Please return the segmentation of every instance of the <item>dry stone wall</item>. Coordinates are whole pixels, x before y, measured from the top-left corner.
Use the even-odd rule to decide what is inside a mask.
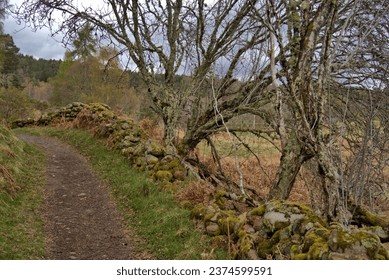
[[[286,201],[271,201],[257,207],[244,212],[223,209],[221,200],[225,199],[225,194],[221,194],[211,205],[197,205],[192,211],[192,217],[198,220],[205,232],[219,242],[231,243],[236,257],[240,259],[286,259],[301,260],[372,259],[389,260],[388,252],[382,242],[388,241],[388,230],[381,227],[348,228],[338,223],[327,224],[320,218],[307,206]]]
[[[128,159],[129,163],[137,169],[145,172],[165,189],[174,191],[187,179],[187,171],[181,163],[180,159],[166,153],[165,147],[156,141],[148,138],[139,125],[129,118],[125,116],[116,114],[107,105],[99,103],[83,104],[85,103],[76,102],[47,114],[36,120],[29,119],[16,121],[12,123],[12,128],[28,126],[43,126],[59,124],[66,125],[76,128],[83,128],[92,130],[95,135],[107,138],[110,144]]]

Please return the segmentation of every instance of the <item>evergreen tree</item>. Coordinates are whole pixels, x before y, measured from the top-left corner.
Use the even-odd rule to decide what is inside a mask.
[[[7,0],[0,0],[0,34],[2,35],[4,32],[4,23],[3,21],[5,20],[7,12],[7,10],[9,7],[9,1]]]
[[[19,87],[21,85],[19,76],[17,75],[18,63],[19,62],[18,55],[19,49],[14,43],[12,36],[7,34],[3,35],[0,35],[0,72],[1,76],[0,83],[1,86],[8,87],[12,86]]]
[[[97,44],[96,39],[92,33],[93,29],[90,24],[86,24],[77,34],[77,38],[75,38],[72,44],[74,50],[69,53],[71,58],[74,60],[79,60],[84,61],[89,57],[93,56],[96,52],[96,46]]]

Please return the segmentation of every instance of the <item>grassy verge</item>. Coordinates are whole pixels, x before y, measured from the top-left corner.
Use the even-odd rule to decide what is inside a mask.
[[[218,248],[210,248],[209,239],[198,232],[189,217],[190,211],[181,206],[175,199],[173,195],[165,192],[160,192],[157,187],[147,179],[145,175],[129,168],[128,164],[124,158],[118,153],[109,149],[106,145],[106,141],[96,139],[86,132],[78,130],[69,130],[45,127],[47,128],[33,128],[23,129],[24,132],[28,132],[33,134],[55,136],[77,148],[82,154],[88,158],[97,174],[107,183],[130,228],[143,242],[138,245],[137,251],[147,250],[151,252],[156,259],[179,259],[226,258],[224,251]]]
[[[42,228],[42,220],[39,214],[42,205],[43,189],[43,166],[44,158],[42,154],[36,149],[19,141],[10,135],[1,133],[0,142],[3,151],[7,146],[7,159],[0,158],[0,164],[3,169],[3,173],[7,172],[8,179],[4,185],[6,187],[0,190],[0,259],[40,259],[44,258],[44,238]],[[7,143],[8,139],[12,139],[13,144]],[[4,180],[5,176],[0,176],[0,178]]]

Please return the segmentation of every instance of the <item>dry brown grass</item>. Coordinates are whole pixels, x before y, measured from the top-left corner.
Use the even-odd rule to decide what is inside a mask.
[[[147,118],[146,118],[139,121],[139,125],[141,128],[145,133],[148,138],[158,141],[159,143],[163,143],[163,137],[164,133],[163,128],[158,122],[158,121]]]
[[[181,201],[186,204],[193,206],[198,205],[196,204],[202,203],[208,205],[212,197],[216,194],[216,190],[214,186],[208,182],[203,180],[196,180],[191,182],[184,187],[180,189],[176,192],[176,197]]]

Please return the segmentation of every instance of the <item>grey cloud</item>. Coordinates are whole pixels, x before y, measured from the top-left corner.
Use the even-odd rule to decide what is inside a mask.
[[[29,27],[24,28],[16,23],[11,17],[5,21],[4,26],[5,33],[10,34],[13,38],[16,46],[20,49],[20,53],[33,56],[37,58],[54,59],[63,59],[65,51],[65,49],[60,42],[60,38],[56,40],[50,36],[50,31],[47,29],[41,29],[34,32]]]

